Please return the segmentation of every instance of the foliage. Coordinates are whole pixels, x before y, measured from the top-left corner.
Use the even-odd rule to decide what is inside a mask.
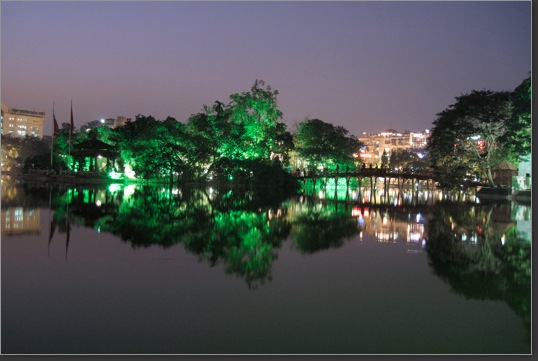
[[[392,169],[398,168],[405,172],[405,171],[409,171],[414,172],[428,169],[429,165],[429,158],[427,154],[424,150],[406,149],[396,149],[391,152],[389,159],[389,167]],[[419,155],[420,152],[422,155],[422,159]]]
[[[234,125],[234,129],[239,129],[237,133],[239,142],[240,150],[244,159],[270,159],[271,156],[277,145],[278,131],[277,126],[282,114],[277,106],[277,99],[278,91],[272,90],[270,86],[264,87],[265,83],[261,80],[256,80],[250,92],[237,93],[230,96],[231,101],[226,108],[229,112],[230,122]]]
[[[343,127],[330,124],[318,119],[307,119],[299,124],[296,132],[293,137],[295,146],[295,150],[298,155],[306,161],[310,169],[314,169],[320,167],[334,168],[338,166],[354,166],[354,161],[353,154],[357,153],[361,143],[355,138],[348,135],[348,130]]]
[[[191,140],[189,144],[189,158],[192,162],[193,170],[195,178],[205,177],[222,181],[231,180],[243,180],[256,178],[255,171],[260,164],[265,164],[272,159],[277,157],[286,160],[291,137],[287,131],[285,124],[278,122],[282,115],[277,106],[277,99],[278,91],[273,91],[270,86],[264,87],[265,83],[257,79],[250,92],[230,95],[231,101],[226,105],[217,100],[211,107],[204,105],[204,112],[192,115],[187,122],[187,132]]]
[[[164,121],[159,121],[150,116],[137,115],[135,122],[128,122],[125,126],[118,129],[118,143],[122,157],[126,163],[129,163],[134,172],[143,179],[162,178],[174,179],[174,175],[179,175],[184,169],[186,165],[185,159],[187,151],[184,140],[186,136],[185,126],[177,121],[173,118],[169,117]]]
[[[493,186],[492,168],[504,158],[500,141],[507,131],[508,123],[512,116],[513,107],[510,93],[506,92],[485,91],[476,91],[456,97],[456,102],[440,113],[434,123],[428,148],[431,154],[432,165],[442,187],[447,188],[453,188],[463,182],[466,178],[476,176],[483,179],[487,179],[489,184]]]
[[[389,164],[389,157],[386,151],[387,150],[383,150],[383,152],[381,158],[381,168],[387,168]]]
[[[22,168],[26,169],[31,168],[45,169],[50,167],[50,145],[44,140],[31,136],[26,136],[22,138],[8,135],[2,135],[1,137],[2,149],[2,165],[5,167],[18,168]]]
[[[506,123],[506,131],[499,139],[504,145],[508,159],[512,164],[517,165],[519,160],[519,155],[525,155],[531,152],[532,121],[531,106],[532,98],[531,77],[529,76],[511,93],[514,109],[513,113]]]

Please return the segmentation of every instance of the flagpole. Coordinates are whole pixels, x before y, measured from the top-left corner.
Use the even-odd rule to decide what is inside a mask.
[[[73,114],[72,103],[72,99],[71,101],[71,107],[70,126],[69,137],[68,158],[69,156],[68,161],[70,165],[71,163],[71,140],[73,129],[74,124],[73,123]],[[70,171],[72,170],[70,169],[69,169]]]
[[[53,103],[53,116],[52,127],[51,146],[51,161],[50,170],[49,174],[52,175],[53,165],[53,153],[54,143],[55,131],[55,127],[54,120],[55,122],[54,113],[54,100]]]
[[[48,250],[48,257],[50,254],[50,244],[52,237],[52,230],[51,215],[52,211],[51,202],[51,197],[52,191],[50,188],[49,193],[49,231]]]

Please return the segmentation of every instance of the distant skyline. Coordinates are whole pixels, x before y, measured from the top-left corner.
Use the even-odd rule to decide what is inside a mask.
[[[216,101],[228,103],[230,94],[249,91],[256,79],[264,80],[266,84],[279,91],[278,102],[284,121],[290,130],[306,118],[315,118],[344,127],[357,137],[363,132],[380,132],[387,129],[419,131],[431,128],[437,114],[455,102],[455,97],[473,90],[511,91],[530,75],[531,67],[531,1],[436,1],[254,2],[150,2],[136,1],[114,2],[101,1],[53,2],[1,1],[1,99],[7,106],[47,112],[45,135],[51,135],[52,103],[59,123],[69,122],[71,99],[76,128],[92,120],[122,116],[133,118],[139,114],[164,120],[168,115],[182,122]]]

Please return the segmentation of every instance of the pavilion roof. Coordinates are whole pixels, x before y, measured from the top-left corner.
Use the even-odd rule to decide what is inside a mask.
[[[95,138],[90,139],[86,140],[74,145],[74,148],[82,150],[82,149],[101,150],[115,150],[116,146],[103,142]]]

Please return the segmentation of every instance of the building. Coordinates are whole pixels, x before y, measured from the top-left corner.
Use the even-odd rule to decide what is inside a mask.
[[[512,179],[512,188],[513,192],[525,190],[530,190],[532,186],[532,162],[531,153],[526,155],[520,156],[517,175],[514,175]]]
[[[118,116],[114,122],[114,128],[116,128],[124,126],[126,123],[131,121],[131,118],[127,118],[122,116]]]
[[[517,175],[518,169],[509,162],[505,160],[491,170],[493,170],[493,181],[496,186],[503,186],[510,187],[512,184],[512,178]]]
[[[426,147],[430,134],[428,129],[421,133],[407,131],[403,133],[398,132],[392,129],[386,131],[378,134],[369,134],[363,133],[363,137],[359,137],[359,141],[363,144],[359,156],[364,163],[381,164],[381,158],[384,152],[389,156],[391,152],[401,149],[414,149],[418,150],[423,149]]]
[[[122,116],[118,116],[117,118],[105,118],[88,122],[81,126],[81,130],[84,131],[102,126],[107,126],[111,128],[115,128],[123,126],[129,121],[131,121],[131,118],[127,118]]]
[[[43,137],[44,123],[47,120],[45,112],[15,108],[8,108],[3,102],[1,105],[1,134],[17,137],[33,136],[42,139]]]

